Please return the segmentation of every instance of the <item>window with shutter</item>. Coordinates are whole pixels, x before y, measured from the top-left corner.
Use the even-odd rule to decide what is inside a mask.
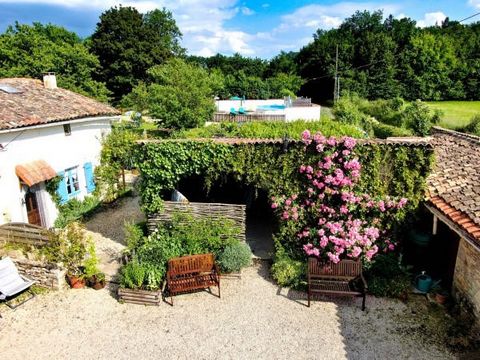
[[[84,164],[84,171],[86,183],[87,193],[90,193],[94,191],[95,189],[95,184],[94,180],[93,167],[91,162],[88,162]]]

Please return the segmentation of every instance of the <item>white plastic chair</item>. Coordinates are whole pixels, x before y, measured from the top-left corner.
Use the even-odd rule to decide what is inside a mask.
[[[6,305],[13,309],[21,305],[35,297],[35,294],[31,293],[31,296],[25,300],[15,305],[12,305],[8,303],[7,299],[12,297],[30,288],[35,282],[24,277],[20,275],[13,261],[8,257],[4,257],[0,262],[0,300],[6,300]]]

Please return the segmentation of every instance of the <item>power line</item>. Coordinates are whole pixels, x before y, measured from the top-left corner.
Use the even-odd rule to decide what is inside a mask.
[[[460,23],[464,21],[472,18],[476,16],[480,15],[480,12],[476,13],[470,16],[458,21]]]

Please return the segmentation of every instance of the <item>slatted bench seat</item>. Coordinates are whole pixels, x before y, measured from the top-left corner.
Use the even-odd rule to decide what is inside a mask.
[[[310,307],[311,298],[313,294],[339,295],[348,296],[362,296],[362,310],[365,310],[365,304],[367,285],[362,273],[362,265],[360,261],[346,260],[342,260],[336,264],[332,262],[321,262],[316,258],[310,257],[308,261],[308,272],[307,276],[308,284],[308,306]]]
[[[195,255],[173,258],[168,261],[167,282],[167,291],[170,296],[172,306],[173,304],[173,295],[185,292],[201,289],[209,289],[213,286],[218,286],[218,296],[220,299],[220,275],[217,264],[215,263],[213,254],[199,254]]]

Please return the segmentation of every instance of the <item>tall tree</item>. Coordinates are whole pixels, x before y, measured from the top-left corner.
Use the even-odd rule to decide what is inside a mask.
[[[102,101],[107,101],[109,92],[104,84],[93,79],[94,72],[99,69],[99,62],[95,55],[89,53],[88,49],[82,41],[76,34],[61,27],[49,24],[45,25],[38,23],[27,25],[17,23],[13,26],[9,26],[5,32],[0,35],[0,77],[25,77],[40,78],[44,72],[56,72],[59,86],[88,96],[94,97]]]
[[[143,112],[156,119],[160,126],[171,128],[190,128],[203,125],[212,118],[215,109],[214,102],[214,97],[222,86],[223,78],[217,72],[209,73],[204,69],[177,58],[172,58],[163,65],[157,65],[147,71],[152,80],[149,85],[139,84],[123,101],[124,105]]]
[[[164,63],[169,58],[183,54],[184,50],[179,45],[181,34],[170,12],[165,9],[152,11],[144,15],[140,14],[134,7],[112,7],[103,13],[91,39],[91,51],[98,56],[102,69],[99,73],[99,79],[105,82],[112,93],[115,101],[119,101],[123,96],[131,91],[133,87],[141,81],[147,81],[147,70],[153,66]]]

